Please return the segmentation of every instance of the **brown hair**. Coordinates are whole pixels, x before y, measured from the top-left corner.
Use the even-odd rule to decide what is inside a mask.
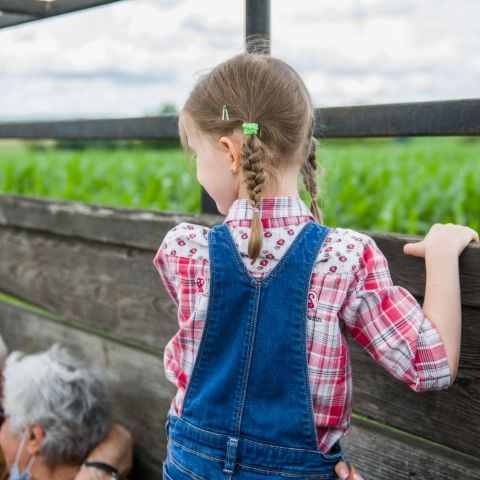
[[[278,182],[278,171],[292,163],[300,164],[305,186],[311,197],[310,209],[316,220],[322,224],[322,215],[317,203],[317,170],[316,159],[317,139],[313,136],[315,125],[315,112],[310,95],[303,80],[297,72],[285,62],[268,54],[247,52],[239,54],[221,63],[202,76],[189,95],[179,116],[179,131],[182,148],[189,150],[185,129],[182,118],[185,113],[191,118],[199,131],[214,138],[229,135],[244,122],[258,122],[259,128],[258,135],[246,135],[242,149],[241,169],[252,206],[258,208],[264,185],[269,181]],[[254,263],[261,251],[263,235],[263,226],[258,212],[254,211],[248,248],[248,255]],[[228,107],[229,120],[222,120],[222,108],[225,103]]]

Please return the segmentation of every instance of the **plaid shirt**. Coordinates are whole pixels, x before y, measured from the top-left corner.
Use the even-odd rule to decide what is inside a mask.
[[[350,356],[345,337],[347,332],[384,368],[394,377],[405,383],[415,392],[448,388],[451,380],[446,350],[436,327],[424,314],[422,308],[410,292],[401,286],[393,285],[386,258],[371,237],[348,228],[330,227],[329,232],[315,262],[309,286],[307,317],[307,346],[309,381],[320,451],[328,452],[335,442],[350,431],[352,388]],[[182,403],[201,339],[207,311],[209,283],[208,227],[183,222],[168,231],[152,260],[170,296],[178,307],[178,331],[168,342],[164,351],[164,366],[167,379],[175,384],[178,389],[171,403],[170,412],[181,416]],[[263,246],[259,258],[251,265],[247,252],[252,210],[248,199],[237,199],[232,205],[224,221],[229,227],[247,269],[254,277],[261,277],[273,269],[306,222],[315,220],[305,203],[298,197],[284,196],[261,198],[260,213],[264,230]]]

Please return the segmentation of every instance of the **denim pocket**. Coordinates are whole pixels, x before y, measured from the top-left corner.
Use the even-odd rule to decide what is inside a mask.
[[[168,460],[168,470],[171,471],[170,475],[177,479],[200,480],[210,480],[221,476],[222,461],[214,459],[203,452],[197,452],[176,442],[171,440],[169,444],[168,452],[167,456]]]

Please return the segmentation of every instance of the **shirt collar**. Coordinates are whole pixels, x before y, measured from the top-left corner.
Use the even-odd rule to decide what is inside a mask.
[[[259,204],[260,219],[266,219],[288,217],[310,216],[312,220],[316,220],[312,213],[300,197],[290,196],[278,196],[274,197],[261,197]],[[233,220],[251,220],[253,212],[250,200],[246,198],[239,198],[234,201],[229,210],[223,223],[226,223]]]

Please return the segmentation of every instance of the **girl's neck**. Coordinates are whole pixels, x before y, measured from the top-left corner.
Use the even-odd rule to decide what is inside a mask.
[[[283,176],[279,181],[278,188],[274,190],[272,187],[266,186],[262,191],[261,197],[274,197],[283,196],[300,197],[298,189],[297,180],[298,176]],[[242,182],[239,188],[238,194],[237,198],[250,198],[246,188],[244,183]]]

